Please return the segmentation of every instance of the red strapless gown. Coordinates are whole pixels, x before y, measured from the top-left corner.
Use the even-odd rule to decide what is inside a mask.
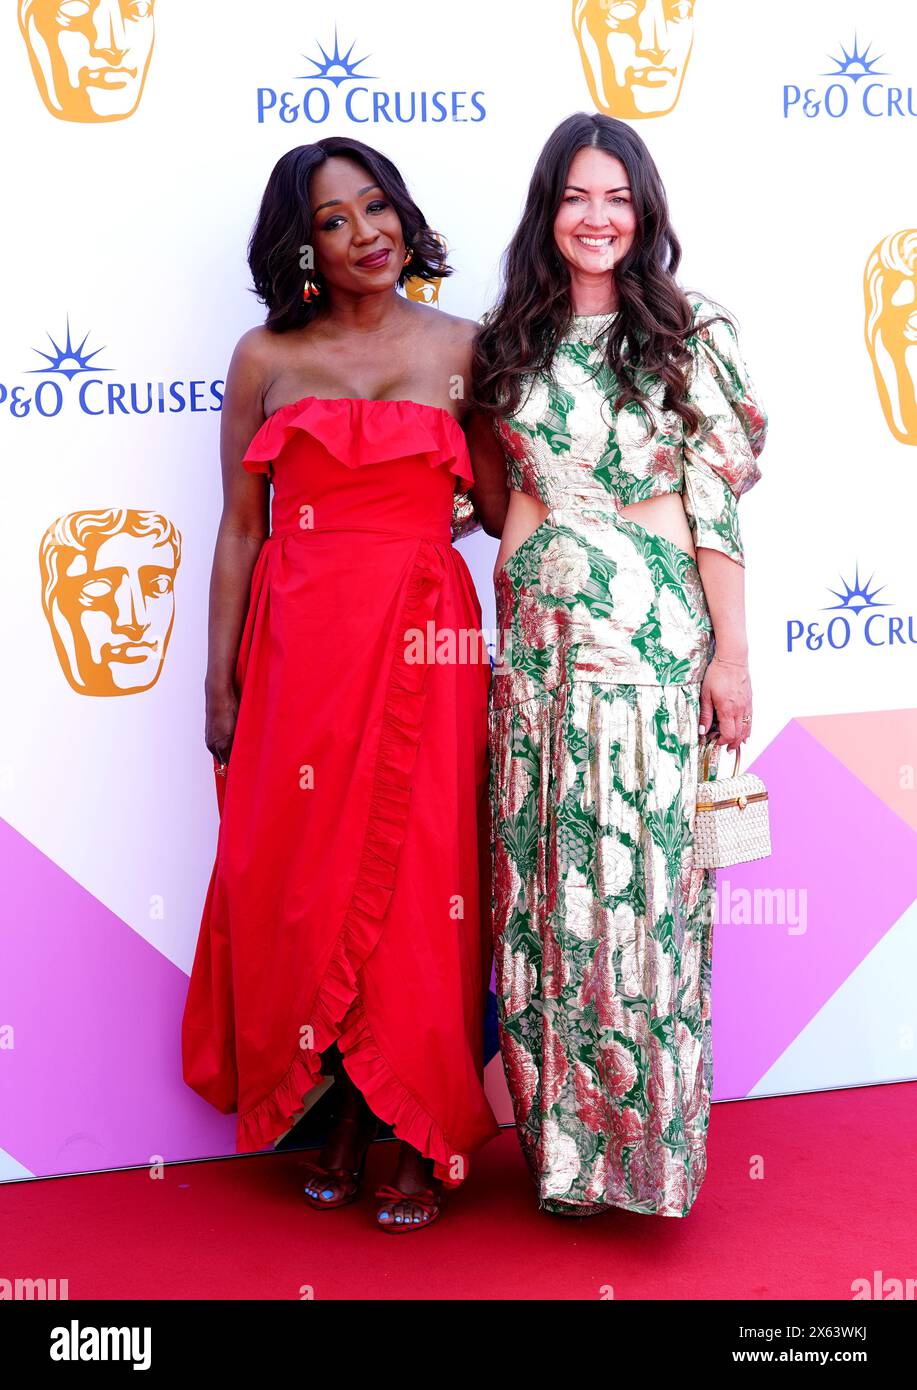
[[[404,401],[306,399],[281,407],[257,432],[243,460],[245,468],[273,476],[272,530],[256,561],[236,672],[241,705],[227,775],[216,779],[221,812],[217,848],[182,1020],[183,1080],[224,1114],[238,1110],[236,1148],[243,1153],[267,1147],[288,1131],[322,1074],[320,1054],[336,1039],[348,1073],[378,1116],[434,1163],[436,1176],[454,1186],[467,1174],[468,1156],[498,1131],[482,1083],[483,1008],[490,972],[486,727],[489,662],[438,664],[411,660],[409,630],[480,630],[481,610],[468,569],[450,541],[455,478],[474,481],[464,433],[448,411]]]

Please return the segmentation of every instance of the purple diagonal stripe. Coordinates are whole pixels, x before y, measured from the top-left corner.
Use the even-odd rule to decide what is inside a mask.
[[[9,825],[0,820],[0,862],[5,887],[0,918],[0,1024],[14,1028],[14,1048],[0,1051],[0,1145],[37,1176],[147,1163],[154,1155],[175,1159],[234,1153],[234,1117],[222,1116],[184,1085],[181,1073],[180,1022],[187,986],[186,975]]]
[[[773,855],[768,859],[718,871],[717,893],[721,916],[714,929],[712,1016],[715,1100],[745,1096],[917,896],[917,834],[819,742],[793,720],[752,765],[769,791]],[[742,925],[725,921],[726,909],[736,912],[736,890],[777,889],[776,903],[790,891],[806,891],[806,932],[794,935],[781,923]],[[724,755],[720,776],[731,772],[731,755]]]

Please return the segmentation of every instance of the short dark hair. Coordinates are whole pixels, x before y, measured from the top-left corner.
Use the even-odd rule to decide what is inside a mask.
[[[301,268],[302,247],[312,245],[313,227],[308,188],[314,171],[330,157],[345,157],[361,165],[385,194],[398,215],[406,245],[414,249],[409,268],[403,268],[397,281],[400,286],[408,276],[430,280],[442,278],[453,273],[445,261],[446,249],[414,201],[397,166],[382,153],[354,138],[329,137],[289,150],[276,163],[269,178],[246,252],[253,280],[253,292],[269,309],[264,326],[277,333],[308,324],[320,310],[322,301],[303,301],[303,289],[308,273]]]

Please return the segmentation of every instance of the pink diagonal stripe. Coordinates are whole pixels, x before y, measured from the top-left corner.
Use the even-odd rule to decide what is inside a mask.
[[[772,889],[787,902],[787,890],[807,893],[807,931],[793,936],[783,923],[744,925],[718,920],[714,934],[713,1029],[714,1099],[744,1097],[917,896],[917,835],[816,739],[792,721],[752,765],[769,790],[773,857],[718,872],[718,904],[735,914],[737,890]],[[732,758],[725,756],[720,775],[731,772]]]
[[[917,754],[917,708],[885,711],[807,717],[797,722],[832,753],[915,830],[917,830],[917,795],[910,780],[902,777],[903,767],[912,768]]]
[[[0,925],[0,1024],[14,1028],[14,1048],[0,1051],[0,1145],[38,1176],[148,1163],[154,1155],[174,1159],[234,1153],[234,1118],[221,1116],[185,1086],[181,1076],[180,1021],[187,984],[186,975],[11,827],[0,820],[0,858],[4,887]]]

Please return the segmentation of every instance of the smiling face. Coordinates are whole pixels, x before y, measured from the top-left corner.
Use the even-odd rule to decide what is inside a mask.
[[[139,102],[154,43],[154,0],[20,0],[19,15],[21,29],[28,46],[33,72],[48,110],[59,119],[78,122],[99,122],[123,119],[133,113]]]
[[[677,102],[693,42],[694,22],[694,0],[573,0],[573,23],[587,80],[595,106],[604,113],[624,120],[668,114]]]
[[[404,264],[406,249],[400,221],[389,199],[365,168],[351,159],[336,156],[325,160],[315,171],[310,182],[310,205],[316,270],[332,289],[353,296],[391,291],[397,282]]]
[[[611,285],[614,265],[621,260],[633,243],[636,232],[636,216],[627,171],[620,159],[592,147],[579,150],[571,162],[564,191],[554,221],[555,242],[570,271],[575,293],[578,285],[596,286],[604,281]]]

